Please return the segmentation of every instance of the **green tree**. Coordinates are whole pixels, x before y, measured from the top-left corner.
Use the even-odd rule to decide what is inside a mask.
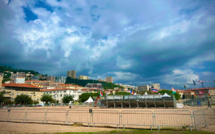
[[[70,103],[68,102],[73,101],[73,96],[69,95],[65,95],[67,96],[64,96],[62,100],[64,104],[65,103]]]
[[[131,93],[129,92],[119,92],[115,93],[115,95],[131,95]],[[109,94],[112,95],[114,94]]]
[[[15,99],[15,103],[18,104],[26,105],[27,104],[32,104],[33,102],[31,98],[32,97],[27,96],[29,95],[22,94],[20,95],[18,95]]]
[[[35,105],[40,103],[38,102],[40,101],[35,100],[34,102],[33,100],[33,104],[35,104]]]
[[[174,95],[176,100],[179,100],[180,99],[180,95],[177,91],[176,94],[173,94],[171,90],[162,90],[157,93],[159,93],[163,95],[166,93],[169,95],[172,95],[170,96]]]
[[[41,96],[41,101],[46,102],[44,103],[48,104],[48,102],[52,102],[53,100],[52,96],[47,94],[43,94],[42,98]]]
[[[96,92],[98,93],[84,93],[79,96],[79,100],[81,100],[81,102],[86,102],[84,101],[88,100],[89,96],[90,97],[94,98],[100,96],[100,92]],[[105,96],[105,93],[103,93],[103,96]]]
[[[4,103],[4,96],[5,92],[3,91],[4,92],[0,92],[0,105],[3,101]]]

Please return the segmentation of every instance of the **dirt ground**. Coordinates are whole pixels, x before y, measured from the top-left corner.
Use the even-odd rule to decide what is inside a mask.
[[[116,130],[116,126],[112,127],[113,128],[101,127],[97,127],[77,126],[71,126],[56,124],[49,124],[29,123],[23,123],[5,122],[0,122],[0,134],[8,134],[27,133],[48,133],[67,132],[92,132],[107,131]],[[87,110],[91,109],[102,110],[115,110],[120,112],[123,110],[149,110],[153,111],[158,110],[177,110],[175,111],[182,110],[190,110],[191,112],[194,110],[198,110],[207,109],[207,107],[189,107],[187,106],[181,109],[177,109],[169,108],[170,109],[164,108],[166,109],[162,108],[134,108],[130,109],[120,108],[111,109],[94,107],[88,107],[72,106],[72,110]],[[44,107],[28,108],[24,107],[20,108],[11,108],[14,109],[30,109],[38,111],[36,118],[38,118],[40,121],[39,116],[40,118],[40,110],[49,109],[56,109],[61,111],[62,110],[63,111],[70,108],[67,106],[63,106],[65,107]],[[200,130],[211,132],[215,132],[215,125],[211,125],[207,128],[204,128]],[[56,111],[56,112],[52,113],[54,114],[55,118],[60,117],[61,117],[63,121],[64,119],[63,115],[65,115],[65,113],[61,113]],[[45,112],[43,111],[41,113],[42,114]],[[101,125],[96,125],[99,126],[103,126]],[[55,116],[56,114],[59,116]],[[33,113],[32,113],[33,115],[35,114]]]
[[[68,132],[93,132],[108,131],[115,130],[114,128],[110,128],[92,127],[81,127],[77,126],[57,125],[44,124],[22,123],[16,123],[0,122],[0,134],[16,134],[31,133],[51,133]]]

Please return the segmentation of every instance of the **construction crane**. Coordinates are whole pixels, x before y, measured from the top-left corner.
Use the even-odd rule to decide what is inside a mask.
[[[215,80],[211,81],[197,81],[201,83],[202,83],[202,89],[204,87],[204,83],[207,82],[215,82]]]

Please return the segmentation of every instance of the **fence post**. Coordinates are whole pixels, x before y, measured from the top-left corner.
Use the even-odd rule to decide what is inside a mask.
[[[119,112],[119,127],[121,125],[122,121],[122,112]],[[121,121],[120,122],[120,120],[121,120]],[[117,129],[118,129],[118,128],[117,127]]]
[[[156,117],[155,112],[152,112],[152,116],[153,122],[152,126],[155,127],[156,123]],[[152,131],[152,128],[151,129]]]
[[[11,109],[8,109],[8,118],[7,120],[9,123],[10,119],[10,113]]]
[[[25,122],[27,122],[27,113],[28,109],[26,109],[25,114]]]
[[[44,120],[44,124],[46,122],[47,118],[47,109],[45,109]]]
[[[208,127],[206,119],[205,110],[203,110],[203,115],[205,123],[205,127]]]
[[[64,124],[68,123],[68,112],[70,110],[66,110],[66,116],[65,123]],[[68,124],[68,125],[69,125],[70,124]]]
[[[198,127],[196,123],[195,111],[193,109],[193,113],[194,123],[196,130],[198,130]]]

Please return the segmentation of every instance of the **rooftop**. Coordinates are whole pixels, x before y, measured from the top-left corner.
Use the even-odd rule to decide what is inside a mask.
[[[2,84],[3,87],[18,87],[31,88],[35,88],[40,89],[40,87],[34,86],[29,84],[23,83],[17,84],[19,83],[10,83],[8,84]]]

